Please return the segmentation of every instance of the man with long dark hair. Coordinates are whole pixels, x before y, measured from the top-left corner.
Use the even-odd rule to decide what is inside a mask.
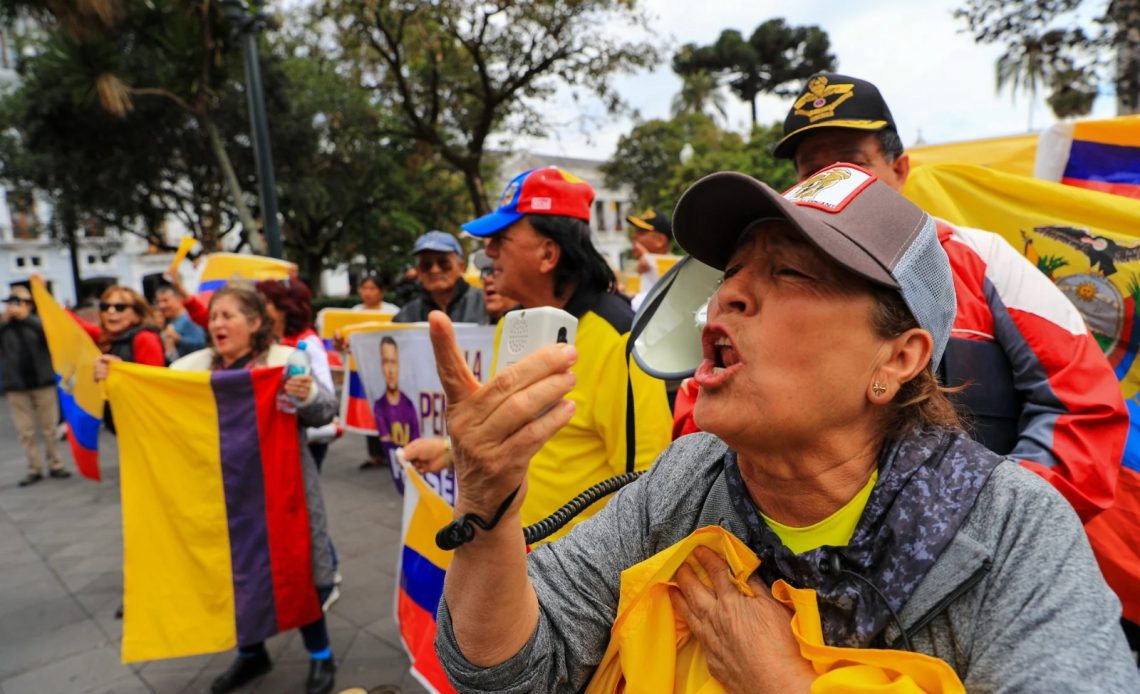
[[[487,239],[486,253],[492,260],[498,290],[517,299],[523,308],[554,306],[575,315],[579,321],[575,343],[580,357],[572,370],[577,382],[568,397],[578,405],[574,417],[531,461],[528,475],[529,489],[522,510],[524,524],[536,523],[593,484],[626,471],[646,469],[670,441],[670,416],[662,382],[651,379],[630,363],[627,346],[633,313],[628,300],[617,292],[614,272],[592,243],[589,221],[595,191],[583,180],[554,166],[529,170],[515,177],[505,189],[496,211],[462,226],[470,234]],[[578,517],[588,517],[602,505],[596,504]]]

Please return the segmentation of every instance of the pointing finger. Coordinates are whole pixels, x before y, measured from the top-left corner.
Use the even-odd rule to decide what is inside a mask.
[[[479,383],[471,372],[459,346],[451,320],[444,312],[436,310],[430,313],[428,317],[430,335],[440,380],[448,401],[452,403],[459,403],[479,388]]]

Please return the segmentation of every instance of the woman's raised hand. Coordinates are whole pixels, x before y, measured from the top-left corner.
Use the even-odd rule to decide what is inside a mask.
[[[429,316],[430,331],[438,372],[447,400],[447,429],[451,438],[452,452],[458,488],[462,490],[457,503],[457,513],[477,513],[488,520],[512,491],[522,486],[510,512],[516,513],[525,495],[526,471],[531,458],[574,414],[574,402],[561,400],[574,386],[574,376],[569,370],[577,358],[576,348],[567,344],[546,346],[499,374],[482,387],[470,371],[456,338],[451,321],[442,311],[433,311]]]
[[[102,354],[94,360],[93,369],[94,381],[102,381],[107,378],[109,367],[112,362],[123,361],[120,357],[109,354]]]

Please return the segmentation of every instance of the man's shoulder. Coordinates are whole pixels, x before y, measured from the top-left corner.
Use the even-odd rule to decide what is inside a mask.
[[[598,295],[587,308],[587,312],[595,315],[611,328],[619,335],[623,335],[631,331],[634,314],[629,301],[624,298],[613,293],[606,292]]]

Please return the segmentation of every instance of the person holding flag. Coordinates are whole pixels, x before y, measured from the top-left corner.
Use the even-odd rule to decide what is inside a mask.
[[[181,358],[171,365],[172,370],[217,371],[284,365],[294,348],[274,344],[275,323],[261,294],[246,283],[229,283],[211,296],[208,309],[211,346]],[[331,423],[336,411],[336,398],[321,379],[308,374],[291,377],[283,383],[284,392],[296,402],[300,456],[308,515],[313,582],[317,590],[317,600],[322,604],[334,589],[334,572],[324,504],[317,469],[305,441],[307,429]],[[299,628],[311,665],[306,683],[306,694],[328,694],[334,687],[336,666],[332,657],[328,631],[322,612],[316,620]],[[239,643],[239,655],[230,668],[213,681],[211,691],[215,694],[234,691],[272,669],[272,663],[263,643]]]

